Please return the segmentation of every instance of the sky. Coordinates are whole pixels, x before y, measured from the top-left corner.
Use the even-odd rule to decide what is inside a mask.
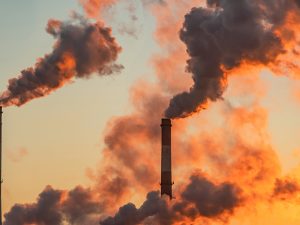
[[[163,115],[163,110],[172,95],[189,89],[192,81],[191,74],[184,71],[188,57],[185,46],[179,37],[179,30],[184,20],[183,15],[189,12],[192,6],[203,6],[205,1],[192,1],[186,4],[173,0],[164,4],[156,2],[145,4],[138,0],[123,0],[119,3],[107,8],[101,15],[101,21],[112,28],[112,34],[122,48],[116,62],[124,66],[121,72],[98,77],[96,73],[87,79],[74,79],[69,83],[44,97],[34,99],[23,105],[5,107],[3,117],[3,212],[7,213],[16,204],[33,203],[48,184],[59,190],[69,190],[79,185],[86,187],[98,187],[104,174],[110,177],[110,168],[114,177],[117,169],[126,171],[125,178],[132,182],[127,193],[118,200],[119,206],[129,201],[141,205],[147,192],[160,189],[158,176],[160,151],[159,134],[159,120]],[[233,71],[228,80],[228,86],[223,95],[223,99],[209,102],[207,109],[193,114],[188,118],[173,119],[174,137],[179,139],[173,143],[175,172],[174,179],[178,179],[177,196],[183,189],[191,171],[202,169],[218,180],[232,182],[236,181],[223,175],[217,176],[215,170],[219,167],[204,158],[219,160],[223,157],[229,157],[236,152],[225,152],[228,146],[221,149],[222,144],[241,135],[241,140],[246,143],[253,142],[251,146],[259,143],[276,154],[280,177],[295,173],[300,165],[300,81],[296,78],[276,74],[267,66],[261,69],[257,66],[249,68],[241,66],[241,70]],[[52,51],[55,39],[45,31],[49,19],[70,20],[73,10],[85,16],[84,10],[77,0],[29,0],[25,1],[7,0],[0,0],[0,24],[1,30],[0,53],[0,90],[5,91],[9,79],[17,77],[20,71],[34,65],[37,59]],[[132,159],[128,159],[118,150],[116,156],[125,158],[116,160],[114,154],[107,149],[118,149],[113,143],[118,143],[129,154],[136,137],[138,143],[132,154],[138,157],[137,161],[147,161],[145,170],[153,168],[154,175],[144,185],[131,178],[136,172],[127,172],[128,168],[140,170],[144,165],[133,161],[132,168],[126,164],[126,160],[130,163]],[[240,219],[246,211],[237,211],[237,218],[231,219],[231,224],[248,224]],[[107,214],[112,215],[117,212],[117,208],[108,208]],[[172,37],[169,41],[168,32],[178,29]],[[130,144],[123,144],[122,138],[130,140]],[[283,211],[281,204],[275,210]],[[148,120],[143,114],[154,117]],[[177,9],[176,4],[186,7]],[[189,159],[180,159],[181,155]],[[147,122],[152,123],[147,129]],[[226,161],[229,167],[231,160]],[[164,13],[170,9],[170,14]],[[126,120],[132,118],[132,123]],[[115,165],[108,167],[110,163]],[[159,143],[148,143],[155,141]]]

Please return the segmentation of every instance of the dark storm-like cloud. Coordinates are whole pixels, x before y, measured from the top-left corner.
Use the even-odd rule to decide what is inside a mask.
[[[207,0],[207,8],[199,7],[192,8],[190,12],[185,16],[185,20],[180,31],[180,38],[185,44],[190,58],[187,60],[187,71],[192,74],[194,83],[190,90],[179,94],[172,98],[168,107],[165,112],[165,116],[171,118],[185,117],[204,108],[208,101],[215,101],[221,98],[227,86],[227,77],[228,71],[238,67],[244,62],[255,64],[267,65],[276,61],[277,56],[285,52],[282,41],[276,33],[276,29],[284,23],[287,13],[296,7],[292,0],[255,0],[251,1],[245,0],[234,1],[230,0]]]

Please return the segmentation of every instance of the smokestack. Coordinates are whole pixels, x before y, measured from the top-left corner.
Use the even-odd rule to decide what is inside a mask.
[[[3,111],[2,110],[2,106],[0,106],[0,225],[2,225],[2,115]]]
[[[161,145],[162,143],[161,162],[161,197],[165,194],[169,196],[171,200],[172,198],[172,189],[173,181],[172,183],[171,164],[171,120],[168,118],[163,118],[161,122],[162,136]]]

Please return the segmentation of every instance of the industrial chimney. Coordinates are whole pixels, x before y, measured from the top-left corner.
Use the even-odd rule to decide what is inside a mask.
[[[2,225],[2,107],[0,104],[0,183],[1,181],[0,186],[0,225]]]
[[[161,159],[161,197],[165,194],[169,196],[171,200],[172,198],[172,189],[173,181],[172,183],[171,164],[171,120],[167,118],[163,118],[161,122],[162,137],[161,142],[162,146]]]

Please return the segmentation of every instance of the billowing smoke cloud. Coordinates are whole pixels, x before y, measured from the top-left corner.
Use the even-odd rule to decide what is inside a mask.
[[[172,218],[168,206],[167,202],[160,197],[159,192],[148,192],[146,201],[141,205],[141,207],[137,209],[133,203],[129,203],[121,207],[115,215],[114,217],[109,217],[104,220],[100,222],[100,225],[135,225],[140,224],[146,220],[147,218],[152,217],[151,220],[159,223],[157,224],[166,225],[171,224]],[[152,224],[148,222],[147,224]],[[157,223],[152,223],[153,225]]]
[[[47,225],[61,225],[66,223],[76,225],[80,225],[88,223],[91,224],[96,224],[97,219],[93,222],[92,218],[93,214],[98,215],[101,210],[101,206],[98,200],[96,201],[91,193],[91,190],[83,188],[79,186],[69,192],[58,190],[54,190],[51,186],[47,186],[43,192],[39,196],[36,203],[22,205],[18,204],[12,207],[11,211],[4,215],[5,220],[4,225],[24,225],[28,224]]]
[[[238,67],[243,63],[268,65],[275,62],[278,55],[285,52],[285,50],[281,40],[277,33],[277,29],[281,26],[290,10],[296,7],[291,0],[281,0],[277,1],[269,0],[261,0],[249,1],[245,0],[235,1],[225,0],[221,1],[217,0],[207,0],[208,8],[194,8],[186,15],[180,34],[180,39],[186,44],[188,53],[190,58],[187,62],[187,71],[191,73],[194,83],[190,90],[177,95],[172,98],[168,107],[165,112],[165,115],[170,118],[185,117],[204,108],[208,101],[215,101],[222,98],[223,93],[227,86],[227,74],[234,68]]]
[[[135,205],[131,203],[126,204],[120,208],[114,217],[109,217],[99,223],[102,225],[128,225],[149,224],[169,225],[186,217],[192,220],[200,216],[205,217],[217,217],[226,212],[232,212],[236,206],[237,207],[240,202],[239,191],[234,185],[227,183],[217,185],[200,175],[194,175],[190,177],[190,182],[181,194],[181,200],[177,200],[175,204],[172,205],[159,196],[159,192],[152,192],[148,193],[146,201],[137,209]]]
[[[196,217],[198,215],[208,217],[214,217],[220,215],[224,212],[231,212],[238,204],[240,200],[238,195],[240,191],[233,184],[227,183],[216,185],[204,177],[192,176],[190,179],[191,181],[182,194],[183,203],[177,203],[175,206],[180,212],[185,213],[184,209],[187,208],[188,204],[191,203],[195,205],[193,212],[198,214],[192,216]],[[191,209],[188,210],[191,212]]]
[[[2,93],[0,100],[1,105],[7,106],[14,105],[20,106],[33,99],[47,95],[62,86],[76,78],[89,78],[93,72],[102,75],[108,75],[121,70],[122,66],[114,63],[120,53],[121,48],[112,36],[110,28],[103,26],[100,22],[92,23],[77,16],[77,18],[70,22],[63,22],[56,20],[49,20],[47,28],[47,32],[53,36],[56,40],[52,53],[46,55],[37,61],[36,65],[22,71],[20,75],[16,78],[10,79],[7,90]]]
[[[37,224],[58,225],[62,223],[62,216],[57,210],[62,193],[59,191],[54,190],[48,186],[39,196],[37,203],[33,204],[20,205],[16,205],[12,208],[10,212],[4,215],[5,219],[4,225],[14,225]]]

